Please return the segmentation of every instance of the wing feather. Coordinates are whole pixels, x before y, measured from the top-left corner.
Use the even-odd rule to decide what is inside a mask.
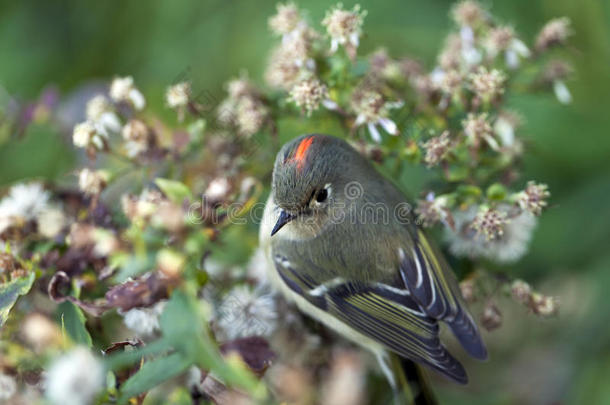
[[[400,261],[399,266],[401,277],[406,287],[425,313],[435,319],[447,322],[454,334],[468,353],[479,360],[487,358],[487,352],[475,322],[465,307],[453,273],[443,258],[442,254],[430,243],[422,231],[418,230],[417,235],[412,238],[412,254],[407,255],[401,247],[398,253]]]
[[[369,284],[336,278],[328,280],[319,280],[315,286],[311,284],[312,280],[303,276],[288,260],[280,256],[275,256],[275,267],[288,287],[317,307],[326,311],[338,320],[356,331],[376,341],[388,349],[404,357],[429,366],[459,383],[467,383],[467,376],[461,364],[453,358],[441,343],[439,337],[439,328],[437,320],[424,313],[417,302],[406,289],[379,283]]]

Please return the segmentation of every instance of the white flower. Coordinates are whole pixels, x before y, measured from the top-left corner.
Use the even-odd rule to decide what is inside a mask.
[[[362,28],[363,20],[366,15],[366,11],[361,11],[359,5],[355,5],[351,11],[343,9],[342,3],[340,3],[327,12],[322,24],[326,27],[328,33],[331,38],[331,53],[335,53],[339,45],[357,48],[359,44],[359,38],[362,32]]]
[[[513,217],[510,206],[503,205],[496,208],[510,216],[510,222],[504,226],[502,235],[495,239],[489,240],[482,234],[478,233],[470,226],[478,213],[478,208],[473,206],[466,210],[454,212],[455,230],[445,227],[445,238],[449,244],[449,249],[453,255],[474,258],[482,257],[502,263],[513,262],[522,257],[526,252],[534,229],[537,223],[536,217],[528,212],[523,212]]]
[[[152,336],[160,330],[159,319],[165,305],[165,301],[161,301],[149,308],[134,308],[122,313],[124,324],[131,330],[136,333],[138,337],[147,338]]]
[[[104,95],[97,95],[87,102],[86,115],[88,121],[93,124],[97,131],[108,137],[110,133],[118,133],[122,127],[119,119],[112,106],[108,101]]]
[[[29,220],[35,219],[39,214],[47,208],[50,196],[40,183],[33,182],[28,184],[22,183],[13,186],[6,197],[0,201],[0,221],[6,225],[11,226],[14,220],[20,219]],[[6,229],[0,226],[0,232]]]
[[[9,400],[17,391],[17,383],[13,377],[5,374],[0,373],[0,400]]]
[[[130,104],[137,110],[142,110],[145,106],[146,103],[144,97],[140,91],[135,87],[133,78],[130,76],[120,78],[119,76],[112,81],[110,89],[110,97],[116,102],[125,102]]]
[[[66,223],[66,218],[62,210],[56,207],[48,207],[39,213],[36,218],[38,225],[38,232],[43,236],[50,239],[55,237],[64,227]]]
[[[191,88],[190,83],[186,82],[182,82],[172,86],[167,89],[166,94],[166,102],[168,106],[173,109],[183,108],[188,105],[191,94]]]
[[[366,124],[373,141],[380,143],[382,138],[376,126],[379,125],[388,133],[392,135],[398,135],[399,131],[395,122],[388,118],[390,109],[400,108],[403,102],[386,102],[381,94],[375,91],[369,90],[357,91],[352,98],[351,104],[353,109],[357,115],[354,125],[357,127]]]
[[[86,405],[90,403],[95,396],[101,389],[104,382],[104,368],[101,362],[92,354],[90,350],[84,347],[77,347],[54,361],[49,368],[46,383],[46,395],[51,403],[58,405]]]
[[[268,336],[273,333],[277,325],[277,317],[278,317],[276,305],[273,295],[269,293],[265,293],[262,289],[252,289],[245,285],[240,285],[229,291],[219,306],[215,317],[217,326],[227,339],[233,339],[251,336]]]

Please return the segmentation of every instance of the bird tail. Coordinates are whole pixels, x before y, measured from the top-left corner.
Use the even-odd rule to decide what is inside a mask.
[[[420,405],[438,405],[430,386],[428,382],[428,378],[421,366],[409,360],[392,353],[390,360],[396,381],[395,394],[395,403],[399,404]]]

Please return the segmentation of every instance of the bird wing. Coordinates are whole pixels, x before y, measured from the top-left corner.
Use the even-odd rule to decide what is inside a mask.
[[[297,259],[293,263],[285,256],[275,254],[273,258],[276,269],[281,278],[290,289],[320,309],[326,312],[356,331],[372,339],[392,351],[404,357],[429,366],[459,383],[467,383],[467,378],[464,368],[442,345],[439,338],[439,328],[437,320],[425,314],[407,289],[387,284],[348,280],[338,277],[324,280],[316,279],[316,274],[299,267]]]
[[[482,359],[487,358],[487,352],[476,325],[464,304],[453,272],[445,261],[441,252],[432,244],[421,229],[409,232],[410,240],[398,248],[399,264],[399,270],[403,281],[411,296],[419,305],[422,311],[432,318],[445,321],[450,327],[466,351],[475,358]]]

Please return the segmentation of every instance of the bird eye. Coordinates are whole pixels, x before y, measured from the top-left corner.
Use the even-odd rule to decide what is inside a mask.
[[[325,187],[318,192],[316,196],[316,200],[318,203],[322,203],[323,202],[327,199],[328,195],[328,191]]]

